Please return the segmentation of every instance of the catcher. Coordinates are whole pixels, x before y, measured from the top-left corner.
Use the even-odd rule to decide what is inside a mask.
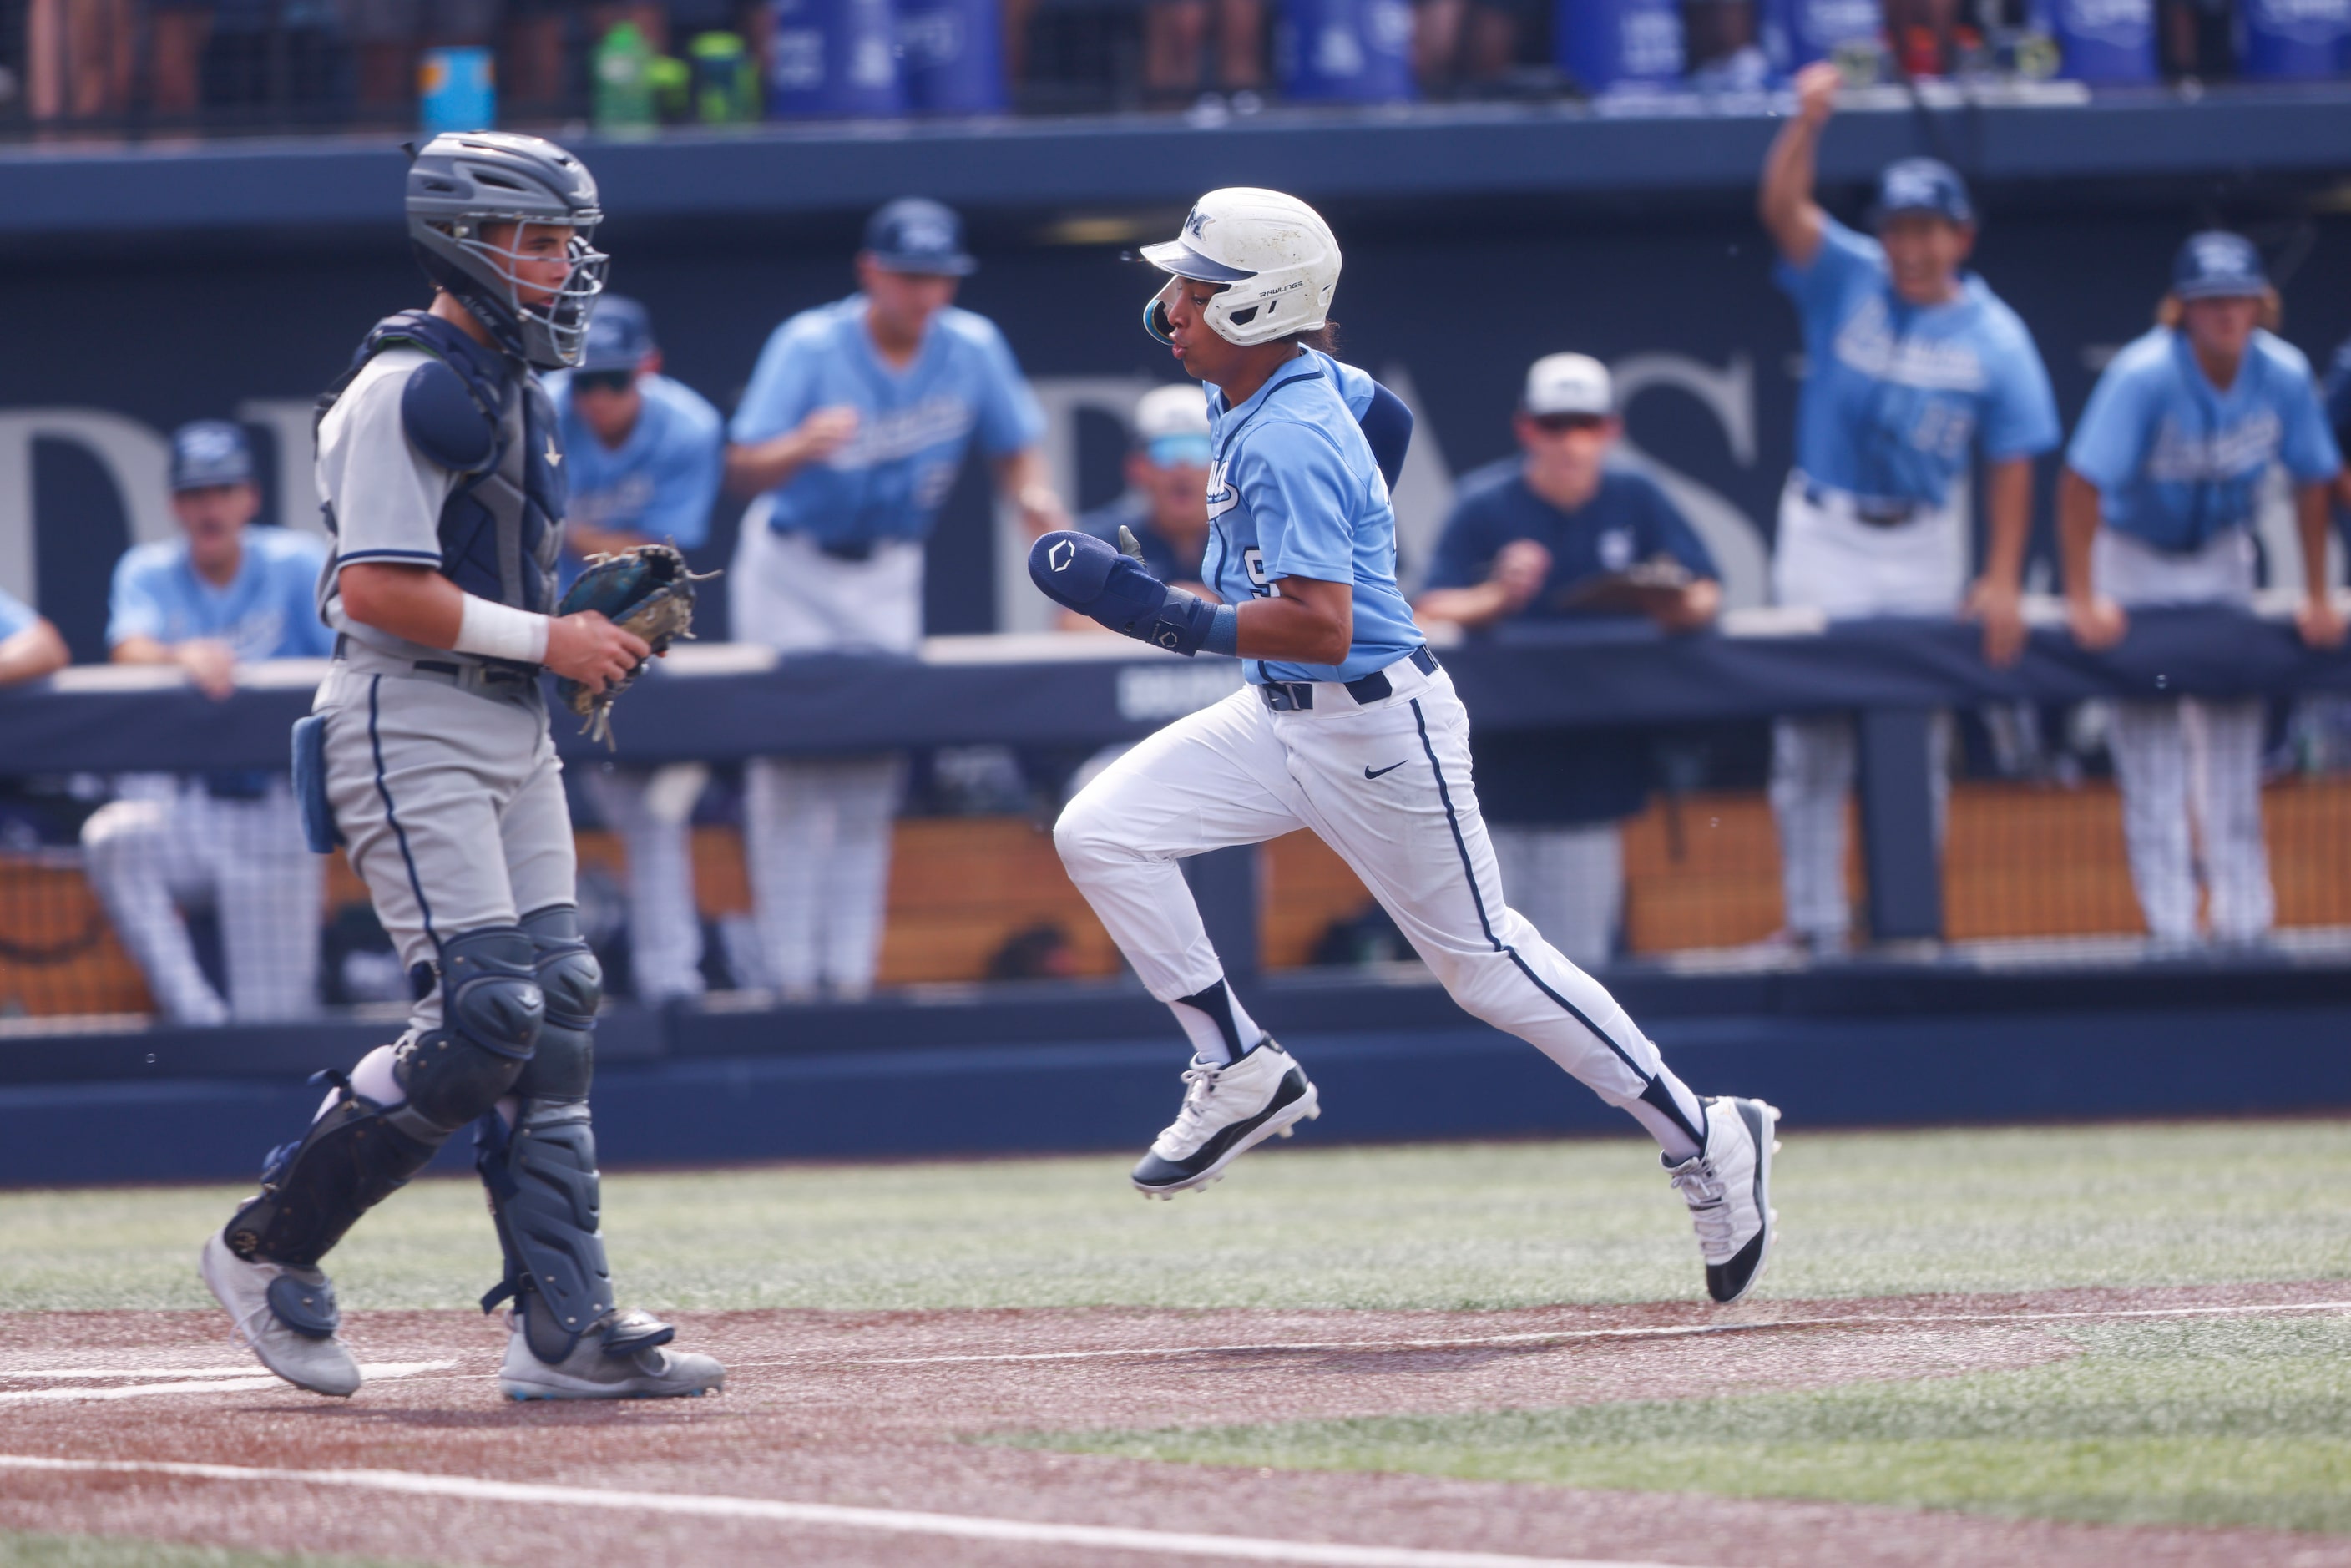
[[[312,849],[346,848],[410,973],[416,999],[406,1033],[340,1073],[306,1133],[266,1157],[260,1188],[204,1247],[201,1273],[261,1363],[298,1387],[349,1396],[362,1382],[320,1261],[360,1217],[411,1178],[469,1123],[506,1265],[484,1308],[513,1302],[499,1387],[515,1399],[690,1396],[717,1390],[725,1372],[712,1357],[671,1351],[672,1327],[618,1304],[598,1227],[599,1181],[588,1102],[601,973],[578,926],[572,833],[539,675],[553,671],[573,706],[601,727],[612,695],[690,622],[692,584],[674,551],[656,548],[606,563],[578,589],[645,632],[554,600],[565,486],[553,410],[534,372],[576,362],[606,264],[588,241],[600,214],[594,181],[564,150],[528,135],[484,133],[438,136],[414,156],[407,184],[408,235],[436,292],[430,308],[392,316],[367,335],[345,380],[321,401],[317,478],[335,550],[320,580],[320,612],[338,635],[333,666],[294,739],[296,786]]]

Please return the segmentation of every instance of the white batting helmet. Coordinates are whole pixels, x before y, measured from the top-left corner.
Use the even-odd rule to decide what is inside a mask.
[[[1237,186],[1210,192],[1196,201],[1177,239],[1141,249],[1142,258],[1179,278],[1223,285],[1203,311],[1208,327],[1228,341],[1246,347],[1324,326],[1342,266],[1341,252],[1328,225],[1309,205],[1284,193]],[[1146,306],[1144,324],[1155,339],[1170,341],[1164,311],[1171,283]]]

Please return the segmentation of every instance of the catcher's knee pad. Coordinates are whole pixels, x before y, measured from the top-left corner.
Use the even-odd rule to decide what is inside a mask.
[[[538,982],[533,941],[519,926],[487,927],[452,937],[442,945],[439,981],[442,989],[444,1026],[402,1043],[394,1071],[406,1099],[393,1113],[410,1124],[413,1135],[443,1137],[484,1113],[511,1090],[533,1055],[545,1021],[546,1000]]]
[[[529,1102],[511,1130],[496,1114],[482,1118],[477,1130],[477,1166],[486,1188],[506,1260],[506,1278],[482,1300],[485,1312],[509,1298],[519,1298],[529,1348],[544,1362],[558,1363],[569,1355],[584,1334],[601,1331],[615,1312],[614,1296],[600,1228],[600,1180],[587,1103],[576,1100]]]
[[[229,1247],[241,1257],[301,1267],[315,1266],[364,1213],[405,1183],[427,1164],[447,1134],[420,1134],[391,1109],[355,1094],[338,1073],[344,1095],[316,1120],[303,1138],[273,1151],[264,1165],[261,1192],[236,1212],[224,1233]]]
[[[531,1060],[515,1083],[514,1092],[533,1100],[579,1100],[587,1097],[592,1077],[592,1030],[603,991],[601,966],[579,930],[576,906],[556,905],[527,915],[521,924],[533,943],[535,976],[545,998],[545,1015]]]

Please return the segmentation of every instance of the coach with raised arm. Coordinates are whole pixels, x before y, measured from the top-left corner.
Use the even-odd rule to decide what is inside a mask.
[[[1876,238],[1839,224],[1813,199],[1815,155],[1840,85],[1835,67],[1816,63],[1797,77],[1798,110],[1772,144],[1763,171],[1758,208],[1782,257],[1776,277],[1801,316],[1807,371],[1798,406],[1796,461],[1782,495],[1771,573],[1775,601],[1841,617],[1970,615],[1982,622],[1984,657],[1997,666],[2013,662],[2024,644],[2020,587],[2031,526],[2033,462],[2062,436],[2047,372],[2025,324],[1965,265],[1978,235],[1975,208],[1958,172],[1930,158],[1902,159],[1883,170],[1873,213]],[[1855,733],[1847,716],[1784,718],[1774,722],[1771,794],[1782,845],[1786,942],[1814,955],[1841,953],[1849,942],[1850,911],[1844,882],[1845,800],[1855,773]],[[1987,530],[1981,573],[1970,587],[1970,480],[1980,451]],[[1939,835],[1950,727],[1939,721],[1932,729]]]

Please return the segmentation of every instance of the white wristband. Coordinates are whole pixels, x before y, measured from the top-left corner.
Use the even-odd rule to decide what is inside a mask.
[[[550,623],[549,617],[496,603],[469,593],[464,595],[460,627],[454,650],[484,657],[528,664],[542,664],[548,645]]]

